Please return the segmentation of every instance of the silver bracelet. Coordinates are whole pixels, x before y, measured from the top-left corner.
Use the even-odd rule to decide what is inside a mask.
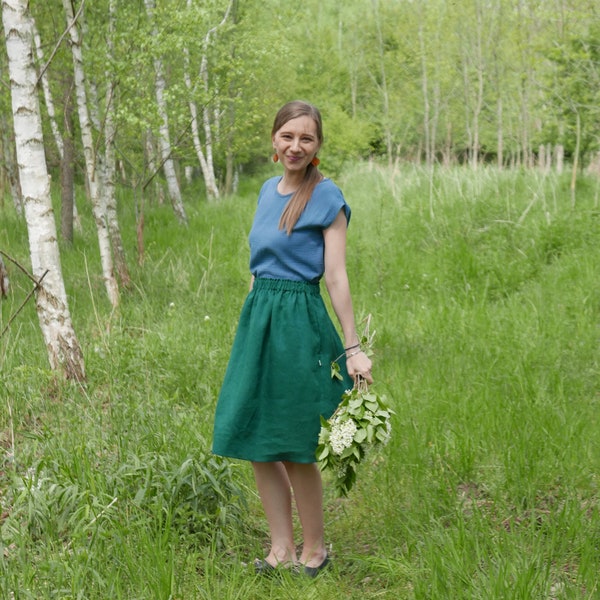
[[[360,349],[346,355],[346,357],[347,359],[356,355],[363,351]]]

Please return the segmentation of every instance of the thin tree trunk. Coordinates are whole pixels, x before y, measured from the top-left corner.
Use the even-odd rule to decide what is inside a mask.
[[[579,111],[576,109],[576,146],[574,152],[572,170],[570,187],[571,197],[571,204],[572,208],[575,208],[576,202],[576,190],[577,176],[579,165],[579,159],[581,140],[581,120]]]
[[[424,39],[423,22],[423,13],[421,13],[419,21],[418,37],[419,39],[421,59],[421,84],[423,100],[423,122],[426,164],[428,168],[432,167],[433,161],[430,134],[430,115],[429,88],[426,51]]]
[[[2,162],[11,191],[13,202],[17,215],[23,216],[24,212],[22,194],[16,165],[14,141],[9,132],[11,129],[7,122],[6,114],[0,114],[0,126],[2,133]]]
[[[206,102],[203,111],[203,120],[205,135],[205,152],[200,138],[199,129],[198,109],[193,97],[193,86],[190,72],[191,68],[189,50],[186,45],[184,49],[184,80],[190,96],[189,105],[192,120],[191,124],[193,145],[202,171],[208,200],[218,199],[220,195],[216,179],[212,157],[212,133],[209,122],[207,135],[206,120],[207,111]],[[201,61],[200,76],[206,96],[208,97],[209,89],[208,75],[206,66],[207,60],[206,52],[210,39],[211,32],[216,31],[216,26],[206,34],[204,42],[204,52]],[[187,7],[189,11],[192,7],[192,0],[187,0]],[[230,4],[221,25],[226,21],[231,5]]]
[[[93,138],[92,124],[87,103],[87,99],[81,42],[78,29],[74,17],[71,0],[63,0],[70,38],[74,69],[74,77],[81,134],[86,166],[87,181],[89,186],[92,209],[96,225],[99,243],[103,277],[109,300],[114,308],[119,305],[119,292],[117,283],[114,273],[114,267],[107,221],[107,211],[102,192],[102,180],[103,170],[100,164],[102,156],[95,153]]]
[[[64,137],[70,134],[61,134],[58,124],[52,95],[47,75],[47,64],[42,66],[41,72],[38,76],[41,82],[46,106],[53,136],[61,165],[61,169],[65,168],[73,170],[73,165],[69,165],[65,162],[63,157],[65,140]],[[79,232],[82,228],[74,198],[74,186],[71,185],[69,189],[73,192],[73,197],[65,202],[74,210],[71,217],[64,217],[64,210],[61,209],[62,218],[72,222],[70,228],[76,227]],[[44,57],[42,42],[34,22],[34,39],[37,59],[39,63],[43,63]],[[68,77],[67,87],[72,85],[72,79]],[[61,200],[65,201],[65,192],[61,191]],[[70,237],[66,239],[72,240],[73,235],[71,230]],[[73,161],[73,156],[68,160]],[[62,170],[61,172],[61,182],[62,180]],[[62,223],[60,228],[63,229]],[[73,135],[71,128],[71,136]]]
[[[180,222],[187,224],[187,216],[183,203],[179,184],[176,175],[174,162],[171,155],[172,153],[169,128],[169,120],[165,95],[166,85],[162,60],[157,56],[153,60],[155,75],[155,91],[158,111],[161,122],[159,130],[159,141],[163,171],[165,175],[169,195],[174,211]],[[147,12],[152,24],[152,37],[158,39],[158,31],[154,22],[155,0],[144,0]]]
[[[63,140],[56,120],[55,113],[54,104],[50,87],[46,73],[46,70],[43,70],[40,77],[47,111],[53,136],[60,159],[62,159],[63,151]],[[42,64],[44,60],[44,54],[40,37],[34,22],[33,25],[33,32],[36,54],[39,62]]]
[[[2,255],[0,258],[0,297],[6,297],[10,288],[10,283],[8,275],[8,271],[3,261]]]
[[[378,52],[380,64],[380,72],[381,82],[379,86],[381,94],[383,115],[383,130],[386,146],[386,151],[388,155],[388,165],[393,166],[393,139],[390,120],[390,111],[389,94],[387,84],[387,75],[385,63],[385,51],[383,35],[381,24],[381,17],[377,0],[372,0],[372,4],[377,32],[377,38]]]
[[[471,151],[471,166],[476,170],[480,160],[480,118],[483,107],[484,95],[484,76],[485,64],[482,45],[483,28],[481,8],[476,2],[476,58],[476,66],[477,82],[475,106],[473,112],[473,120],[472,129],[473,137],[472,141],[473,145]]]
[[[61,233],[64,240],[70,243],[73,241],[74,207],[74,133],[72,91],[72,87],[70,86],[65,95],[64,108],[64,132],[62,140],[62,152],[60,165],[61,185]]]
[[[504,144],[503,121],[503,108],[502,99],[500,96],[497,101],[497,108],[496,112],[497,122],[497,165],[499,169],[503,169],[504,157]]]
[[[106,72],[106,81],[111,82],[106,92],[104,128],[103,135],[105,143],[104,180],[103,190],[107,212],[107,220],[116,271],[123,287],[128,288],[131,284],[131,280],[118,220],[117,205],[115,190],[115,183],[116,163],[114,142],[116,131],[114,120],[115,112],[115,101],[116,85],[110,72]],[[115,0],[109,0],[109,32],[107,40],[107,46],[109,58],[114,58],[114,37],[116,15]]]
[[[518,35],[520,50],[521,65],[519,65],[521,74],[521,84],[519,88],[521,109],[521,131],[522,163],[525,168],[533,167],[533,152],[531,147],[530,132],[530,114],[531,100],[530,96],[533,83],[532,66],[532,58],[530,54],[526,37],[530,33],[521,31]],[[517,6],[519,21],[524,28],[524,24],[530,22],[529,15],[525,14],[527,7],[527,3],[523,0],[519,0]]]
[[[219,199],[219,190],[216,181],[214,170],[210,168],[203,149],[200,137],[198,123],[198,110],[195,102],[190,99],[189,106],[192,121],[191,122],[192,138],[194,147],[202,172],[205,184],[208,199]],[[189,69],[190,63],[189,50],[184,47],[184,59],[185,63],[184,74],[185,82],[191,97],[193,90]],[[210,138],[206,142],[207,146],[213,142]]]
[[[212,132],[209,103],[204,104],[202,117],[205,143],[203,149],[200,139],[198,123],[198,109],[192,98],[193,88],[190,75],[190,63],[189,50],[184,47],[184,58],[185,62],[184,75],[186,85],[190,93],[189,107],[192,118],[192,133],[194,146],[203,174],[208,199],[218,199],[220,194],[216,179],[214,168]],[[207,98],[210,92],[208,66],[208,51],[212,37],[226,22],[234,5],[234,0],[230,0],[224,15],[220,23],[208,30],[203,43],[203,53],[200,63],[200,77]],[[187,0],[187,6],[188,10],[192,8],[192,0]]]
[[[22,188],[29,239],[33,276],[38,283],[36,297],[36,306],[43,337],[45,341],[51,368],[62,371],[67,378],[81,381],[85,379],[83,354],[73,328],[61,269],[56,227],[50,193],[49,177],[46,165],[40,108],[37,92],[37,76],[33,59],[33,24],[28,11],[28,0],[4,0],[2,4],[2,14],[8,58],[18,168]]]

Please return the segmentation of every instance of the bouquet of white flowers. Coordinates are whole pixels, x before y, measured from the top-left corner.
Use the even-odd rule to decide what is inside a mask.
[[[340,404],[332,416],[327,420],[321,417],[321,427],[316,454],[321,471],[328,469],[333,470],[335,491],[340,495],[346,496],[355,482],[357,466],[370,451],[387,443],[391,433],[391,416],[393,412],[389,407],[385,397],[369,390],[367,383],[362,377],[358,377],[353,388],[344,393]],[[366,351],[370,353],[373,336],[365,335],[361,342],[366,345]],[[335,360],[332,364],[332,377],[339,377],[339,366]]]

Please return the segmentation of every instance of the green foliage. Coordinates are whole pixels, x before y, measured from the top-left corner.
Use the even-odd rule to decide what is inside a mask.
[[[570,178],[524,171],[388,168],[372,163],[347,166],[337,179],[353,211],[348,234],[348,267],[357,319],[371,312],[378,328],[373,364],[374,388],[391,406],[393,434],[374,462],[364,461],[349,498],[339,498],[325,475],[326,536],[334,568],[318,581],[257,579],[246,565],[262,555],[269,540],[249,465],[210,456],[212,416],[249,278],[247,236],[261,180],[241,179],[242,194],[213,206],[188,196],[189,227],[178,227],[168,206],[146,204],[144,263],[137,265],[134,202],[123,190],[121,223],[134,283],[114,313],[104,297],[93,224],[84,204],[79,208],[85,228],[63,252],[63,268],[77,334],[85,350],[88,381],[85,387],[60,381],[49,371],[34,308],[28,305],[0,340],[0,596],[20,598],[288,598],[363,599],[388,598],[591,598],[598,586],[600,523],[599,501],[598,356],[600,219],[598,181],[587,175],[578,180],[576,207],[570,201]],[[27,265],[28,247],[23,225],[6,202],[2,215],[0,245]],[[0,329],[31,287],[25,276],[11,267],[12,292],[0,305]]]
[[[393,161],[457,163],[477,155],[484,161],[532,165],[540,146],[563,146],[568,160],[575,153],[578,118],[581,136],[579,149],[583,165],[589,164],[598,148],[598,11],[590,3],[568,0],[559,12],[547,3],[524,3],[471,1],[381,2],[358,0],[336,3],[307,0],[298,6],[267,0],[158,1],[150,17],[143,2],[115,2],[114,30],[109,29],[109,0],[99,0],[84,7],[80,20],[90,105],[98,129],[104,122],[109,101],[115,110],[116,150],[123,182],[137,189],[152,177],[160,161],[147,152],[157,138],[161,122],[156,105],[154,59],[163,61],[172,153],[179,169],[192,166],[192,178],[202,179],[198,155],[193,141],[190,102],[195,103],[200,115],[200,144],[209,144],[215,171],[221,186],[232,173],[254,173],[265,164],[270,153],[270,128],[275,110],[289,99],[304,98],[324,109],[326,139],[322,158],[336,177],[353,160],[380,156]],[[58,0],[30,5],[40,33],[44,57],[38,60],[50,82],[58,130],[64,132],[64,104],[71,88],[72,61],[68,45],[61,42],[65,26],[64,9]],[[48,107],[43,106],[45,147],[53,176],[58,180],[59,159],[48,117]],[[0,95],[0,106],[11,106],[7,87]],[[98,130],[94,146],[101,152],[104,135]],[[77,165],[82,165],[82,150],[76,134]],[[1,125],[7,132],[11,127],[10,119]],[[204,196],[201,184],[194,187]]]
[[[358,466],[380,446],[388,442],[391,431],[390,419],[393,412],[389,407],[385,398],[370,390],[363,381],[344,393],[337,409],[330,419],[321,418],[321,427],[316,454],[320,470],[331,472],[335,491],[341,496],[347,496],[356,480]]]
[[[600,95],[600,30],[596,25],[595,29],[586,34],[572,37],[555,44],[548,55],[555,66],[554,78],[549,81],[556,102],[550,105],[555,115],[564,126],[559,133],[555,120],[549,120],[548,129],[555,133],[558,141],[564,145],[571,156],[575,150],[578,126],[580,130],[581,142],[580,152],[583,157],[600,147],[599,140],[600,132],[598,131]]]

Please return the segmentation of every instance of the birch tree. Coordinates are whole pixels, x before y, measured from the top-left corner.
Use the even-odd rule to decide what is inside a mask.
[[[39,63],[43,65],[39,76],[41,83],[46,107],[53,137],[60,158],[62,161],[64,152],[62,136],[56,119],[54,103],[46,70],[46,66],[44,66],[44,54],[40,36],[33,20],[33,34],[37,59]]]
[[[213,147],[210,110],[210,104],[205,101],[202,110],[202,123],[204,134],[204,149],[201,140],[199,125],[199,112],[194,97],[194,87],[192,83],[190,53],[188,44],[184,48],[184,78],[186,86],[190,95],[189,106],[192,121],[191,122],[193,144],[203,174],[208,199],[218,199],[220,195],[215,176],[213,156]],[[208,52],[212,37],[216,34],[217,30],[225,24],[233,5],[233,0],[231,0],[220,23],[209,29],[204,38],[202,46],[202,56],[200,62],[199,76],[205,97],[208,98],[210,93],[208,61]],[[190,13],[193,8],[193,0],[187,0],[187,8]]]
[[[480,123],[482,110],[484,105],[485,79],[486,65],[484,53],[484,35],[483,10],[480,4],[480,0],[475,0],[474,5],[474,13],[472,17],[474,24],[468,21],[459,23],[460,39],[460,68],[463,79],[464,107],[465,115],[465,127],[467,135],[469,165],[475,170],[478,166],[481,147],[480,132]]]
[[[118,220],[115,186],[116,161],[115,154],[115,139],[116,135],[115,116],[115,97],[117,85],[111,73],[107,68],[106,79],[109,84],[106,92],[105,109],[106,115],[104,120],[103,137],[105,144],[105,152],[103,186],[110,240],[112,245],[115,266],[121,283],[125,288],[129,287],[131,281]],[[114,39],[116,16],[115,0],[110,0],[109,5],[107,47],[109,61],[114,58]]]
[[[106,87],[104,107],[103,113],[100,105],[97,79],[93,77],[88,78],[86,89],[89,93],[87,102],[92,125],[97,134],[95,165],[99,182],[99,192],[102,197],[101,203],[106,213],[106,220],[114,269],[123,287],[129,287],[131,280],[125,254],[118,218],[115,190],[115,175],[116,169],[115,146],[116,127],[115,122],[115,103],[117,87],[117,78],[108,65],[115,64],[114,43],[116,12],[115,0],[109,0],[108,9],[107,29],[104,38],[106,42],[105,47],[106,52],[104,72],[104,80]],[[82,13],[80,20],[82,31],[82,41],[86,50],[91,54],[94,50],[87,47],[86,41],[89,31],[86,19]],[[100,150],[103,141],[104,152],[102,157]]]
[[[160,118],[159,138],[162,166],[166,181],[169,195],[174,211],[180,222],[187,224],[187,216],[183,203],[179,184],[176,174],[174,162],[172,158],[172,151],[169,128],[169,120],[166,96],[166,84],[163,61],[160,57],[160,53],[157,48],[153,61],[155,77],[155,92],[158,110]],[[157,27],[154,20],[155,0],[144,0],[148,16],[151,23],[151,36],[156,42],[159,36]]]
[[[63,0],[73,59],[74,79],[80,127],[86,168],[86,172],[90,193],[90,198],[98,236],[103,277],[108,297],[113,307],[119,306],[119,294],[117,282],[114,273],[114,264],[112,256],[105,198],[102,192],[102,181],[103,169],[98,164],[102,159],[102,155],[95,152],[92,123],[88,106],[83,58],[82,45],[72,5],[70,0]]]
[[[81,381],[85,379],[83,354],[73,328],[61,268],[56,228],[51,200],[49,177],[47,170],[39,100],[37,94],[37,77],[33,57],[33,23],[28,10],[28,0],[3,0],[2,13],[9,67],[13,119],[17,160],[28,232],[33,276],[36,282],[36,308],[51,367],[64,373],[67,378]]]

